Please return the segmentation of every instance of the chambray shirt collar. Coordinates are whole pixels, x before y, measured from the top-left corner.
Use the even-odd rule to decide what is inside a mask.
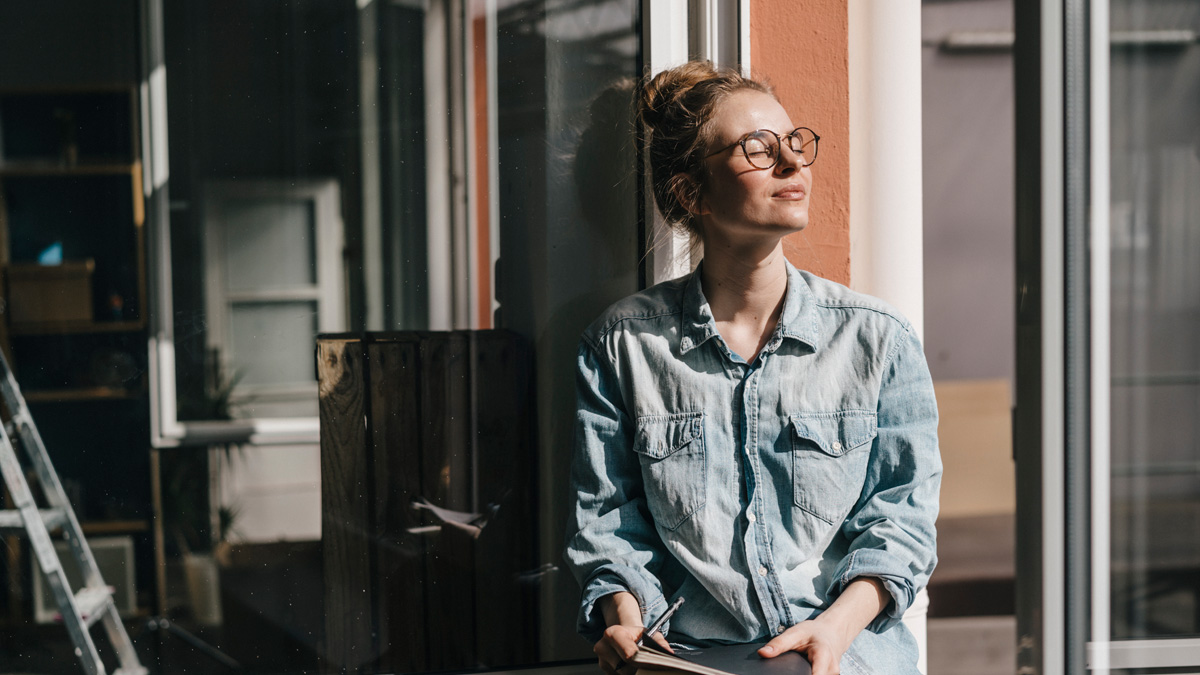
[[[819,334],[815,298],[805,279],[791,263],[785,261],[788,279],[783,309],[773,337],[763,349],[768,352],[774,352],[785,338],[795,339],[807,345],[815,351],[818,346]],[[680,354],[685,354],[718,335],[711,309],[702,289],[701,278],[702,261],[694,271],[682,290],[682,321],[680,345]]]

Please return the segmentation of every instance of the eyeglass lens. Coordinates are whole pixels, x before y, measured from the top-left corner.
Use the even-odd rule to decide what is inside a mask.
[[[756,168],[765,169],[773,167],[778,162],[780,139],[773,131],[761,130],[752,133],[742,142],[747,160]],[[806,129],[798,129],[784,138],[792,152],[801,157],[803,166],[811,165],[816,157],[816,137]]]

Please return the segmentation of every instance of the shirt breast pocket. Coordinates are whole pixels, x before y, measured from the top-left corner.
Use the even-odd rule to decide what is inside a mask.
[[[670,530],[675,530],[705,504],[707,479],[703,427],[703,412],[639,416],[633,450],[639,455],[648,506],[654,521]]]
[[[832,413],[812,413],[791,415],[794,495],[794,505],[830,524],[839,524],[859,498],[864,484],[872,443],[877,431],[876,413],[867,411],[843,411]]]

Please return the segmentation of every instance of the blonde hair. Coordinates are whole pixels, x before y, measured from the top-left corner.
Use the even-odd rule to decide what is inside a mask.
[[[708,61],[692,61],[644,79],[641,85],[637,108],[642,144],[648,149],[653,194],[660,213],[669,224],[685,229],[696,242],[700,235],[698,218],[687,208],[698,203],[706,175],[704,160],[714,138],[710,122],[716,107],[730,95],[741,90],[750,90],[776,96],[770,86],[727,68],[718,68]]]

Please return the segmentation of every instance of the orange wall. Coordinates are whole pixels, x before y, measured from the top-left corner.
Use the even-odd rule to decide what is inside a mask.
[[[752,0],[750,14],[751,75],[768,80],[795,123],[813,129],[821,137],[818,159],[812,168],[813,184],[810,226],[804,231],[790,236],[784,242],[786,255],[793,264],[841,283],[849,283],[850,270],[849,215],[849,146],[848,15],[847,0],[793,0],[785,4],[774,0]]]

